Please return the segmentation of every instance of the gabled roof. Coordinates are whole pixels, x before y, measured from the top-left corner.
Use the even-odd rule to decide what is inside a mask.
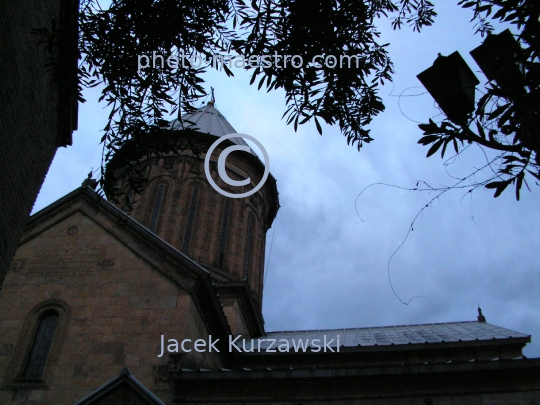
[[[20,244],[26,243],[39,235],[43,232],[77,213],[81,213],[97,223],[103,229],[134,252],[152,268],[189,293],[208,331],[221,339],[220,343],[226,341],[231,332],[211,278],[210,272],[182,253],[100,196],[89,187],[84,186],[73,191],[30,217]],[[224,358],[231,358],[230,353],[225,350],[220,350]]]
[[[126,403],[130,400],[129,404],[140,405],[166,405],[164,403],[135,378],[131,372],[125,367],[120,374],[107,383],[77,402],[75,405],[98,405],[101,403],[108,403],[113,399],[127,401],[121,403]]]
[[[261,340],[260,346],[262,350],[267,348],[270,344],[267,339],[286,340],[291,344],[295,341],[303,340],[311,342],[316,339],[329,341],[334,340],[330,347],[336,347],[338,335],[340,347],[377,346],[415,344],[461,342],[485,341],[509,339],[525,339],[530,342],[530,335],[525,334],[483,322],[471,321],[467,322],[440,323],[407,325],[339,329],[269,332],[262,338],[254,340],[254,345],[258,345],[258,341]]]
[[[180,130],[188,128],[194,129],[200,133],[212,135],[220,137],[237,132],[222,114],[216,108],[213,101],[211,101],[191,114],[186,114],[182,116],[182,123],[177,119],[170,122],[170,129]],[[232,142],[238,145],[249,146],[242,138],[231,138]],[[250,147],[250,153],[256,155],[254,151]]]

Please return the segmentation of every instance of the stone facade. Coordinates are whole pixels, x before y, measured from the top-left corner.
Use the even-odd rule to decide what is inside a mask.
[[[144,240],[151,234],[143,229],[133,229],[118,221],[119,211],[103,210],[96,196],[89,190],[75,192],[79,197],[69,199],[69,207],[63,204],[44,213],[42,220],[31,223],[4,284],[0,298],[0,379],[3,383],[0,393],[0,403],[71,404],[119,374],[123,367],[128,367],[143,384],[169,403],[173,392],[166,372],[173,361],[167,354],[159,358],[161,334],[167,339],[205,339],[212,333],[216,336],[230,334],[222,314],[221,329],[214,319],[205,318],[206,307],[220,308],[218,301],[200,302],[209,299],[195,290],[208,287],[200,284],[206,272],[175,252],[158,251],[159,240]],[[37,321],[31,315],[34,307],[45,304],[65,306],[65,332],[58,325],[57,336],[63,331],[65,337],[54,340],[60,346],[56,352],[52,348],[45,372],[51,379],[37,383],[42,389],[34,389],[36,382],[20,377],[28,354],[33,325],[25,325]],[[215,353],[197,353],[193,351],[182,358],[183,365],[211,368],[221,367],[223,359]]]
[[[4,0],[0,17],[0,47],[2,51],[2,61],[0,65],[0,135],[2,147],[0,158],[0,204],[2,211],[0,218],[0,287],[16,250],[26,222],[57,148],[71,144],[71,132],[76,129],[77,115],[77,87],[76,68],[77,64],[76,29],[78,2],[71,0]],[[53,24],[63,30],[62,39],[54,48],[64,69],[72,69],[67,73],[63,72],[61,81],[55,79],[55,70],[45,65],[54,61],[52,55],[44,45],[38,45],[39,35],[32,34],[32,30],[44,28],[53,32]]]

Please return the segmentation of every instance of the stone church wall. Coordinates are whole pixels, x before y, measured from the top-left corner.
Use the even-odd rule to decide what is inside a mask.
[[[167,380],[168,355],[158,358],[161,334],[165,334],[166,339],[205,338],[208,334],[190,295],[149,265],[141,256],[107,232],[97,222],[78,211],[25,243],[19,248],[12,267],[6,278],[0,300],[0,385],[0,403],[12,403],[53,404],[72,404],[117,376],[124,367],[128,367],[135,377],[165,402],[170,403],[173,390]],[[22,373],[32,339],[23,335],[31,334],[32,326],[28,327],[28,317],[34,307],[43,302],[67,306],[69,313],[65,333],[53,370],[45,370],[52,374],[48,389],[16,388],[12,381]],[[220,360],[205,352],[186,354],[185,363],[218,368]]]

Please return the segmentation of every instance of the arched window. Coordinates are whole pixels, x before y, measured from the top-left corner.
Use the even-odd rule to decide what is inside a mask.
[[[247,280],[249,271],[251,267],[252,260],[253,242],[254,224],[254,220],[253,215],[248,215],[248,223],[246,237],[246,244],[244,262],[244,279]]]
[[[25,378],[38,378],[42,376],[45,366],[52,344],[59,321],[59,316],[58,312],[52,310],[43,315],[38,327],[22,377]]]
[[[160,209],[162,204],[163,197],[165,192],[165,184],[160,184],[157,189],[156,195],[153,206],[150,221],[148,228],[150,231],[155,232],[158,222]]]
[[[227,198],[224,205],[223,217],[222,218],[221,229],[219,243],[219,263],[218,267],[223,268],[225,252],[227,241],[228,226],[230,214],[231,207],[231,203],[229,198]]]
[[[188,214],[181,251],[187,255],[189,251],[189,247],[193,230],[197,208],[199,189],[197,186],[193,187],[188,210]]]
[[[135,194],[134,190],[130,190],[127,195],[125,201],[125,202],[122,208],[122,211],[129,214],[133,209],[133,203],[135,199]]]
[[[27,316],[21,330],[17,344],[13,350],[11,359],[2,388],[11,389],[49,389],[56,365],[59,359],[62,346],[67,330],[70,314],[70,309],[66,302],[56,299],[51,299],[36,305]]]

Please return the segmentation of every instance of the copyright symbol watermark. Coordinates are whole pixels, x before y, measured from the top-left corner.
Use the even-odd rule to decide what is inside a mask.
[[[240,133],[231,133],[217,139],[210,147],[206,155],[204,165],[205,174],[211,186],[220,194],[232,198],[242,198],[247,197],[255,193],[263,186],[269,175],[269,158],[267,152],[259,141],[252,136]],[[247,139],[255,143],[262,153],[264,158],[264,173],[259,183],[251,190],[247,192],[238,194],[230,193],[220,188],[214,181],[210,172],[210,158],[216,147],[222,142],[232,138],[242,138]],[[226,172],[225,167],[226,159],[231,152],[238,151],[243,151],[251,153],[248,145],[233,145],[224,149],[219,156],[217,164],[218,168],[218,174],[222,181],[229,185],[239,187],[250,184],[251,177],[241,180],[234,180],[230,178]]]

